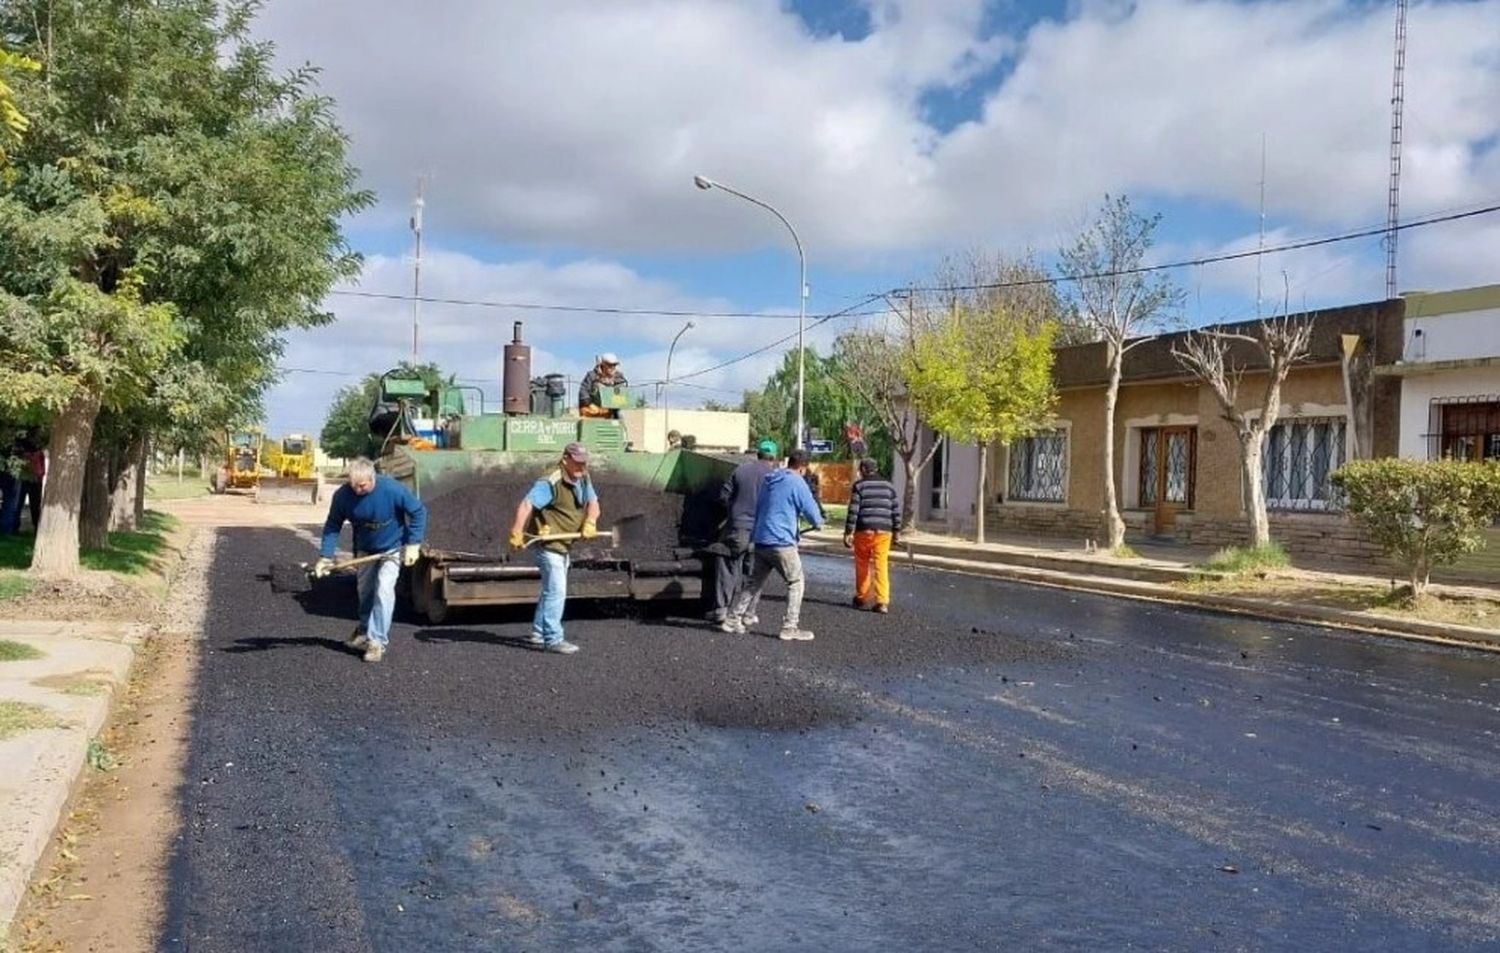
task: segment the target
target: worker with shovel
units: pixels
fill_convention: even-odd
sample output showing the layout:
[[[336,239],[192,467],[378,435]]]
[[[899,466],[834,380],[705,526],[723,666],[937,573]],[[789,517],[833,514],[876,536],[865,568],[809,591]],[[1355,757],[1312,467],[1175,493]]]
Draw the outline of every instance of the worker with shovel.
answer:
[[[337,568],[333,558],[344,522],[352,523],[354,556],[378,555],[382,557],[358,567],[359,624],[346,642],[352,649],[363,649],[365,662],[381,662],[388,645],[388,635],[395,604],[395,588],[401,565],[413,566],[419,558],[427,517],[425,506],[409,489],[389,476],[376,474],[373,462],[361,456],[349,464],[347,482],[334,493],[323,531],[320,557],[311,570],[313,577],[322,578]]]
[[[541,590],[534,616],[530,642],[546,651],[562,654],[574,654],[580,647],[565,640],[562,622],[572,544],[578,539],[591,539],[597,536],[601,504],[588,473],[589,453],[581,443],[573,442],[565,447],[556,470],[537,480],[516,509],[509,537],[511,548],[518,551],[526,546],[528,534],[542,539],[534,543],[535,559],[541,573]]]

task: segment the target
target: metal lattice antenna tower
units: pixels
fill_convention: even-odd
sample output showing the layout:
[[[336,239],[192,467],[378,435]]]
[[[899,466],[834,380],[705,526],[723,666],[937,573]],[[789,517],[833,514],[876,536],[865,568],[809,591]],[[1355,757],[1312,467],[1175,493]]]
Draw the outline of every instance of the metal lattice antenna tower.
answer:
[[[410,227],[415,237],[412,331],[412,360],[414,365],[418,360],[419,352],[419,330],[421,299],[421,286],[420,282],[423,248],[423,219],[425,207],[425,189],[427,178],[424,174],[418,178],[417,190],[410,222]]]
[[[1387,254],[1386,291],[1388,300],[1397,296],[1397,258],[1400,178],[1402,142],[1402,117],[1404,98],[1404,66],[1406,47],[1406,26],[1407,0],[1396,0],[1395,44],[1391,100],[1390,170],[1388,192],[1388,216],[1385,242]]]

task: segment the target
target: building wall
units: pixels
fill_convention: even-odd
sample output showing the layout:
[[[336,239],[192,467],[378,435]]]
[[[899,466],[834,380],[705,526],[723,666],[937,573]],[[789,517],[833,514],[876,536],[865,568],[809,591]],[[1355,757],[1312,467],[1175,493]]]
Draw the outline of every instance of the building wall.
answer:
[[[1403,458],[1423,460],[1432,458],[1434,451],[1426,435],[1433,432],[1436,422],[1431,419],[1433,400],[1441,402],[1470,397],[1494,397],[1500,400],[1500,367],[1491,366],[1449,370],[1404,378],[1401,383],[1400,441],[1399,454]]]
[[[1500,307],[1458,313],[1409,314],[1403,321],[1404,330],[1402,361],[1406,363],[1426,363],[1472,359],[1478,357],[1500,355]]]

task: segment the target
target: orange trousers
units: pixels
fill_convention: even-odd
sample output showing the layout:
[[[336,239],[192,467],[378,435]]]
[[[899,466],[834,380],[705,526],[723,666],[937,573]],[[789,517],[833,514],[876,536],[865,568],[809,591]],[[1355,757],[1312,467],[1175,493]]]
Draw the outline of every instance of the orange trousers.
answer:
[[[866,604],[888,605],[890,600],[889,569],[888,565],[893,533],[867,530],[854,533],[854,551],[856,598]]]

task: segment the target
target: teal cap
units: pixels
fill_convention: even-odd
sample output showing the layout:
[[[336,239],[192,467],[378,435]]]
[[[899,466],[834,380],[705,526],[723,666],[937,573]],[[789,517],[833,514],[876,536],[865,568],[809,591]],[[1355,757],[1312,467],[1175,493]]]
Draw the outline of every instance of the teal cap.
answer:
[[[757,446],[757,452],[772,457],[776,457],[779,452],[779,448],[776,442],[769,439],[764,439]]]

